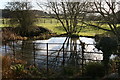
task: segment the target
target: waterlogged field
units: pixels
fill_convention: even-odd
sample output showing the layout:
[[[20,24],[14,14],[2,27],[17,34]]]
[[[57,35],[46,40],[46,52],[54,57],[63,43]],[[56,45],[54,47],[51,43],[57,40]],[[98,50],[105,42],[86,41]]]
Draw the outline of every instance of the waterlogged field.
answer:
[[[53,32],[54,33],[61,34],[65,33],[65,31],[62,26],[60,22],[56,19],[50,18],[37,18],[37,23],[36,21],[35,25],[40,26],[47,28]],[[95,27],[88,26],[86,27],[82,27],[81,31],[80,31],[79,35],[86,36],[94,36],[96,34],[102,34],[106,32],[106,31],[94,28]],[[3,23],[3,19],[0,19],[0,27],[8,27],[9,26],[7,22],[8,19],[4,19],[4,25]],[[104,28],[109,29],[108,25],[106,24],[98,24],[98,26],[100,26]],[[80,25],[85,26],[80,23],[78,23],[78,26],[82,26]],[[93,21],[92,24],[95,24],[96,25]]]

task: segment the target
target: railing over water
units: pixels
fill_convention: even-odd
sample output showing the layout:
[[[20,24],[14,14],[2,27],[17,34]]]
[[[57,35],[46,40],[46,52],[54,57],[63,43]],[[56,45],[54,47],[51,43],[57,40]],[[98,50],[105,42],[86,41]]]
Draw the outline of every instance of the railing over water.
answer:
[[[94,44],[86,44],[82,43],[84,44],[73,43],[69,43],[69,45],[66,43],[38,43],[34,42],[30,43],[32,42],[25,44],[27,43],[21,42],[18,44],[20,45],[17,44],[18,42],[13,41],[8,44],[6,42],[3,48],[3,52],[5,53],[9,53],[16,58],[23,58],[25,59],[31,57],[32,61],[34,65],[39,64],[39,62],[43,61],[44,64],[41,64],[45,66],[47,71],[49,71],[49,69],[51,66],[52,64],[54,67],[54,69],[59,69],[55,67],[66,66],[67,64],[71,64],[72,65],[72,62],[69,62],[73,60],[73,59],[77,59],[73,61],[76,63],[73,63],[74,66],[80,66],[83,72],[84,68],[84,67],[87,62],[94,61],[100,61],[102,60],[92,59],[86,59],[85,56],[87,54],[102,54],[102,53],[97,51],[97,52],[93,50],[94,51],[88,51],[86,50],[87,46],[93,45],[94,47]],[[61,47],[58,49],[50,49],[50,46],[54,46],[57,47],[54,45],[58,45]],[[28,55],[26,55],[26,52],[28,52]],[[43,52],[45,54],[42,54],[42,50]],[[40,45],[43,46],[41,47],[40,48]],[[10,46],[10,48],[7,47]],[[44,48],[42,48],[43,47],[44,45]],[[31,54],[29,54],[30,52]],[[32,58],[31,56],[32,55]],[[76,61],[77,60],[79,61]]]

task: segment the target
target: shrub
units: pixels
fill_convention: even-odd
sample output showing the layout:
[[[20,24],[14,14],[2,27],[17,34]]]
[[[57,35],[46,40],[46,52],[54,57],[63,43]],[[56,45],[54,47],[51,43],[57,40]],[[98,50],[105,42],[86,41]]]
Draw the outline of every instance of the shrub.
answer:
[[[14,73],[16,70],[16,73],[22,72],[24,70],[24,66],[22,65],[26,64],[26,62],[21,60],[16,59],[12,57],[6,56],[2,56],[2,77],[5,78],[13,78],[17,77],[13,74],[16,74]]]
[[[68,65],[70,66],[65,66],[62,68],[58,74],[58,75],[55,76],[58,78],[79,78],[80,77],[82,73],[81,74],[80,68],[77,68],[79,67]]]
[[[8,56],[3,56],[2,59],[2,64],[3,62],[2,67],[2,77],[3,79],[7,79],[11,78],[9,79],[22,78],[39,78],[44,77],[44,76],[41,71],[39,71],[37,67],[33,65],[28,65],[26,61],[18,59]]]
[[[103,64],[95,62],[91,62],[87,64],[85,68],[85,75],[88,76],[95,78],[96,77],[100,77],[104,76],[105,72],[104,73],[104,68]]]
[[[2,78],[10,78],[11,77],[12,79],[13,76],[11,71],[10,68],[12,62],[10,58],[11,57],[5,56],[3,56],[2,59]]]

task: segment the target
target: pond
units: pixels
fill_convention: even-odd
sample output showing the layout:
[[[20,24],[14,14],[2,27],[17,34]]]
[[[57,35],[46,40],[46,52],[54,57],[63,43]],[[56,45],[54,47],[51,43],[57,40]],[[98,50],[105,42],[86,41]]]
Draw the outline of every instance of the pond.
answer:
[[[95,47],[95,42],[94,38],[81,37],[78,39],[69,39],[69,44],[73,43],[74,45],[74,43],[81,44],[80,41],[85,43],[86,44],[85,48],[85,52],[96,52],[93,54],[88,54],[86,55],[90,55],[92,56],[88,58],[92,59],[96,60],[94,59],[102,60],[102,54],[97,54],[98,51],[98,53],[102,53],[102,52],[97,50]],[[52,43],[49,47],[49,49],[58,49],[59,50],[60,49],[62,45],[56,43],[64,43],[66,39],[66,37],[53,37],[47,40],[37,40],[34,42],[39,43]],[[45,48],[45,44],[44,46],[42,45],[43,46],[39,45],[37,46],[40,47],[44,49]],[[79,45],[77,45],[77,48],[79,48]],[[67,48],[70,49],[70,48],[71,47]],[[68,42],[67,40],[66,42]]]
[[[95,44],[94,38],[81,37],[77,38],[71,38],[73,39],[66,37],[53,37],[47,40],[39,40],[31,41],[33,40],[25,41],[14,41],[14,43],[12,42],[6,44],[6,47],[4,44],[2,47],[2,54],[4,55],[8,55],[15,56],[17,58],[25,60],[30,64],[37,63],[39,65],[44,65],[48,62],[46,60],[50,61],[47,63],[52,64],[62,65],[64,59],[66,65],[67,64],[73,64],[73,65],[77,64],[81,64],[83,59],[85,60],[84,63],[91,60],[91,61],[98,60],[102,60],[103,58],[101,53],[103,52],[99,51],[96,49],[94,44]],[[85,43],[85,48],[83,49],[82,48],[81,43]],[[82,49],[83,51],[84,50],[84,54],[82,54]]]

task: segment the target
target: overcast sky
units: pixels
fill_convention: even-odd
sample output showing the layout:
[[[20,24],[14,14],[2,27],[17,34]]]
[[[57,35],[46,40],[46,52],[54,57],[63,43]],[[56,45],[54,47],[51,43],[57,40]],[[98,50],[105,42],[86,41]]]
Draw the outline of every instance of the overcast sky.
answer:
[[[43,3],[47,1],[48,0],[0,0],[0,9],[4,9],[6,4],[7,4],[7,2],[20,1],[28,1],[32,3],[33,9],[35,9],[39,10],[40,8],[37,4],[36,2],[40,2]]]
[[[4,9],[5,8],[5,6],[7,4],[7,2],[13,2],[13,1],[28,1],[32,3],[33,9],[36,9],[36,10],[41,10],[40,7],[37,4],[36,2],[44,3],[47,2],[47,0],[0,0],[0,9]],[[49,1],[66,1],[66,0],[49,0]],[[69,0],[69,1],[85,1],[85,0]],[[112,1],[116,1],[117,2],[120,1],[120,0],[112,0]],[[93,0],[88,0],[88,1],[93,1]],[[104,2],[105,0],[103,0]],[[99,0],[100,1],[100,0]],[[102,1],[102,0],[101,1]]]

